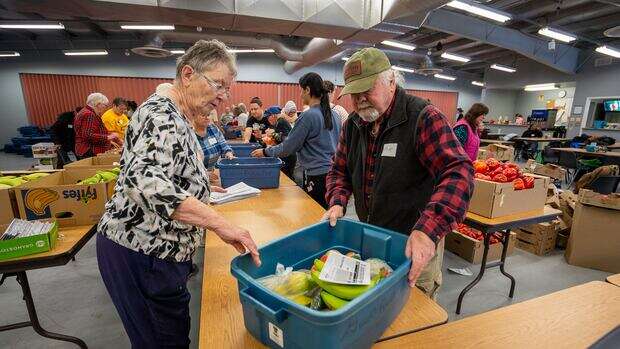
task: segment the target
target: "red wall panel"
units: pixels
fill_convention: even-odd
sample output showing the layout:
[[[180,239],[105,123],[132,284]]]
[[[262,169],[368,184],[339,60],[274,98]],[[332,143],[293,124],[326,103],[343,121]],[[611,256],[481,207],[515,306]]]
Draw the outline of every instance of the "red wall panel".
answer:
[[[93,92],[100,92],[106,95],[110,100],[118,96],[141,103],[154,92],[157,85],[164,82],[171,82],[171,79],[149,78],[111,77],[20,73],[20,77],[27,113],[31,124],[41,126],[48,126],[55,122],[57,114],[84,105],[87,95]],[[276,105],[283,106],[289,100],[293,100],[300,110],[302,105],[299,84],[287,83],[244,82],[239,81],[232,85],[230,98],[218,108],[218,114],[222,113],[225,107],[242,102],[249,108],[250,99],[255,96],[261,97],[264,108]],[[454,123],[458,96],[456,92],[408,90],[408,93],[423,98],[427,98],[443,112],[451,123]],[[350,112],[354,109],[350,96],[345,96],[336,102]],[[342,87],[338,86],[334,94],[338,95]]]

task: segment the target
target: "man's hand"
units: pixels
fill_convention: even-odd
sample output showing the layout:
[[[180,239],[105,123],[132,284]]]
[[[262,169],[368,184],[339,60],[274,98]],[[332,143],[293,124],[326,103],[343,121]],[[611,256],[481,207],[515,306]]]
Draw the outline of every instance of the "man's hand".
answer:
[[[261,262],[259,253],[257,247],[250,234],[247,230],[231,224],[226,224],[226,225],[214,231],[222,241],[235,247],[239,253],[244,253],[249,252],[256,266],[260,268]]]
[[[409,285],[410,287],[414,287],[418,278],[423,270],[435,254],[436,247],[433,241],[424,233],[422,231],[414,230],[409,237],[406,245],[405,254],[407,258],[411,259],[412,263],[408,277]]]
[[[252,157],[264,157],[264,149],[256,149],[252,151],[251,156]]]
[[[265,130],[265,134],[269,136],[274,134],[276,132],[274,131],[276,130],[269,128]]]
[[[234,154],[232,153],[234,152],[228,151],[230,152],[226,152],[226,154],[224,156],[225,158],[230,160],[235,158]]]
[[[330,224],[330,226],[334,227],[336,225],[337,219],[343,217],[344,213],[344,208],[340,205],[335,205],[331,207],[330,207],[328,211],[326,211],[322,218],[322,220],[329,220]]]

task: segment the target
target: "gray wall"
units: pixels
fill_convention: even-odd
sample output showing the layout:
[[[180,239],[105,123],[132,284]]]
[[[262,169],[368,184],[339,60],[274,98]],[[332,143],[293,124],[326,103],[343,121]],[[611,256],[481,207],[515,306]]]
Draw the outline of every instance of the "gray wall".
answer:
[[[489,115],[487,115],[486,120],[490,120],[492,119],[497,120],[500,116],[513,118],[515,114],[515,110],[518,91],[516,90],[493,89],[485,88],[482,93],[482,102],[489,107]]]
[[[175,62],[173,58],[163,59],[146,58],[133,55],[127,57],[120,52],[113,51],[110,55],[101,57],[67,57],[58,52],[39,57],[0,58],[0,99],[3,103],[0,113],[0,118],[3,126],[0,130],[0,147],[17,134],[16,128],[28,124],[19,75],[20,72],[31,73],[69,74],[84,75],[173,78],[175,73]],[[343,84],[342,73],[342,62],[331,64],[323,64],[302,70],[292,75],[286,74],[282,68],[282,60],[270,54],[256,54],[252,55],[238,55],[239,74],[236,78],[240,81],[255,81],[296,83],[305,72],[314,71],[337,84]],[[441,91],[454,91],[459,93],[458,106],[467,106],[480,99],[480,89],[469,84],[469,80],[462,79],[449,83],[432,78],[406,73],[407,88]]]

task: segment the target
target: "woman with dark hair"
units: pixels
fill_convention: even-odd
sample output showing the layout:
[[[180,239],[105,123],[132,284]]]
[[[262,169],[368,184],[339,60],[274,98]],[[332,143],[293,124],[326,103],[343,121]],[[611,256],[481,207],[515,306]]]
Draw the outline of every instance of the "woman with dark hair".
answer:
[[[292,154],[298,153],[298,161],[303,170],[304,177],[303,188],[315,201],[325,208],[327,208],[325,197],[325,178],[332,165],[332,159],[335,152],[341,127],[340,116],[330,108],[328,92],[324,87],[323,80],[318,74],[312,72],[306,74],[300,78],[299,83],[301,90],[301,96],[303,103],[310,106],[308,110],[302,113],[286,139],[279,145],[253,151],[251,156],[258,157],[268,156],[273,157],[285,157]]]
[[[457,138],[472,161],[476,160],[480,142],[480,135],[484,118],[489,111],[489,108],[485,105],[481,103],[474,103],[462,119],[457,122],[453,128],[453,130]]]

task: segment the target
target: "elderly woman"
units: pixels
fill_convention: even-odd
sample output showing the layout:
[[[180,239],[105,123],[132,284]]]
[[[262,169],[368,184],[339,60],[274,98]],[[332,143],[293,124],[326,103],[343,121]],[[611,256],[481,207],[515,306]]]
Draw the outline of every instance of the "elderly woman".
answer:
[[[194,129],[201,147],[205,156],[204,163],[208,170],[213,170],[215,164],[219,158],[224,157],[230,159],[234,158],[232,148],[227,143],[221,131],[214,125],[209,117],[203,116],[199,116],[194,121]]]
[[[255,263],[261,265],[257,248],[248,231],[230,223],[208,205],[210,191],[217,188],[209,186],[207,170],[203,162],[203,152],[191,126],[196,117],[207,115],[228,97],[230,86],[236,73],[236,59],[221,42],[200,40],[178,59],[173,86],[162,94],[153,94],[137,109],[127,129],[125,147],[121,159],[121,171],[112,197],[108,202],[98,226],[97,243],[97,255],[100,273],[134,348],[176,347],[187,348],[190,342],[189,294],[186,285],[192,262],[192,257],[205,229],[209,229],[225,242],[233,246],[241,253],[249,251]]]

